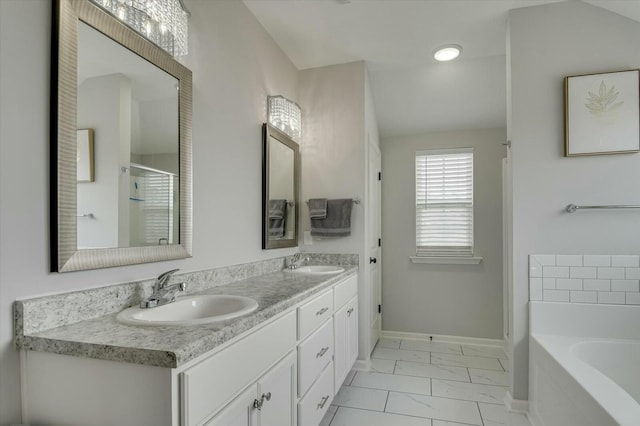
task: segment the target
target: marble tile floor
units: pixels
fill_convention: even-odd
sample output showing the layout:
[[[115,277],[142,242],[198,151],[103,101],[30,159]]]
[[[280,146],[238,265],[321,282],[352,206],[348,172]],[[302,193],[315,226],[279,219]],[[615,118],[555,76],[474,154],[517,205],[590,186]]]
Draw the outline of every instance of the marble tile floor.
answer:
[[[382,338],[372,353],[372,367],[370,371],[351,371],[319,426],[527,426],[531,425],[524,415],[507,412],[503,402],[508,383],[508,363],[507,356],[502,349],[488,346]]]

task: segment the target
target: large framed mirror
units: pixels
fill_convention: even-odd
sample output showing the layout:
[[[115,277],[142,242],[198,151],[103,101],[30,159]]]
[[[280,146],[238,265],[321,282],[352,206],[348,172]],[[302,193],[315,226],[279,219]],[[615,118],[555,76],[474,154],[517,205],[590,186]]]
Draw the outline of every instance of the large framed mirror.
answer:
[[[86,0],[57,0],[53,16],[51,126],[51,271],[64,272],[160,261],[190,257],[192,248],[192,159],[191,136],[192,108],[192,76],[190,71],[161,49],[101,8]]]
[[[263,221],[262,244],[263,249],[294,247],[298,245],[299,182],[300,177],[299,170],[300,159],[299,146],[287,135],[278,129],[266,123],[263,126],[263,192],[262,215]]]

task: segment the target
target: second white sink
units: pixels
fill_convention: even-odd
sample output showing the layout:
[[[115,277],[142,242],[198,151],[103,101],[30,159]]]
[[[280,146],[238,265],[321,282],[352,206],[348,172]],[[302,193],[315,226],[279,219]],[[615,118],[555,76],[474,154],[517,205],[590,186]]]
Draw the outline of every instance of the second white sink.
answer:
[[[339,266],[327,265],[309,265],[305,266],[302,266],[295,269],[285,269],[285,272],[295,273],[302,274],[319,274],[319,275],[340,273],[345,271],[345,268]]]
[[[253,299],[247,297],[230,295],[202,295],[198,296],[190,296],[179,298],[175,301],[155,308],[149,308],[131,307],[119,313],[116,319],[121,323],[131,325],[164,326],[169,325],[191,325],[204,324],[234,318],[252,312],[258,308],[258,303]]]

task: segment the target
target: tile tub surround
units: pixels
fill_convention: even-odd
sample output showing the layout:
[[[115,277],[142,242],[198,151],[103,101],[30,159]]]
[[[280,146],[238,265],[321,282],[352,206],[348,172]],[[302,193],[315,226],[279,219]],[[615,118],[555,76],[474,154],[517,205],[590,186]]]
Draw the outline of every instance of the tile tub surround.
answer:
[[[531,426],[524,415],[507,412],[503,402],[508,383],[506,370],[485,370],[472,367],[488,362],[492,367],[505,361],[506,355],[501,349],[491,346],[431,342],[427,341],[381,338],[372,355],[372,362],[380,361],[390,365],[384,373],[373,371],[358,371],[347,377],[320,426],[348,426],[359,425],[382,426],[465,426],[472,425],[495,426],[499,425],[520,426]],[[442,378],[442,374],[447,371],[455,373]],[[434,360],[438,362],[446,362],[451,365],[434,364]],[[422,352],[423,356],[417,357],[415,352]],[[406,361],[420,358],[421,361]]]
[[[16,348],[31,350],[164,367],[175,368],[209,351],[343,279],[356,273],[358,268],[348,267],[345,272],[330,276],[289,274],[282,272],[283,257],[276,263],[261,266],[252,264],[232,266],[230,271],[203,271],[174,278],[172,282],[186,278],[195,282],[200,294],[226,294],[253,297],[260,306],[253,313],[230,320],[195,326],[140,327],[123,325],[116,321],[116,314],[123,309],[139,302],[140,298],[149,293],[153,281],[134,283],[20,301],[15,302]],[[268,272],[230,282],[226,281],[260,270]],[[88,312],[87,303],[94,300],[103,302]],[[71,320],[66,324],[62,323],[65,314]],[[45,328],[50,317],[53,327]],[[213,280],[208,282],[197,281],[204,278]]]
[[[640,305],[640,255],[529,255],[529,277],[530,301],[538,301],[599,304]]]

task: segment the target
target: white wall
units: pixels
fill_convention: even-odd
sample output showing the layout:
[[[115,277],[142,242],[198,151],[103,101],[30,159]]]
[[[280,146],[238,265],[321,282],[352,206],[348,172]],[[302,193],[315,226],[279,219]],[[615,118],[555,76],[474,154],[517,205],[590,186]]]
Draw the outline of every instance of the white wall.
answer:
[[[509,64],[510,86],[508,90],[511,106],[508,130],[512,143],[511,151],[513,195],[513,317],[511,321],[513,382],[510,387],[515,399],[527,399],[528,365],[528,324],[527,320],[528,282],[527,255],[541,253],[584,254],[640,254],[640,227],[637,212],[603,211],[566,214],[562,209],[568,204],[637,204],[640,197],[640,154],[568,158],[563,157],[564,136],[563,121],[563,76],[640,68],[640,23],[580,2],[567,2],[514,10],[509,13]]]
[[[422,134],[382,140],[383,168],[383,301],[384,307],[383,330],[498,339],[502,338],[502,187],[501,162],[506,152],[501,145],[506,139],[505,129],[478,129]],[[453,148],[474,147],[474,252],[484,260],[478,265],[440,265],[411,263],[408,256],[415,256],[415,153],[419,150]]]
[[[49,65],[51,8],[48,0],[1,0],[0,5],[0,123],[0,237],[0,402],[0,425],[19,422],[20,402],[19,360],[12,343],[12,302],[16,299],[149,278],[174,267],[189,271],[276,257],[293,253],[295,249],[261,251],[261,124],[266,118],[266,95],[280,94],[297,100],[298,71],[240,1],[190,1],[190,54],[183,61],[193,71],[194,235],[193,259],[62,274],[49,273]]]

